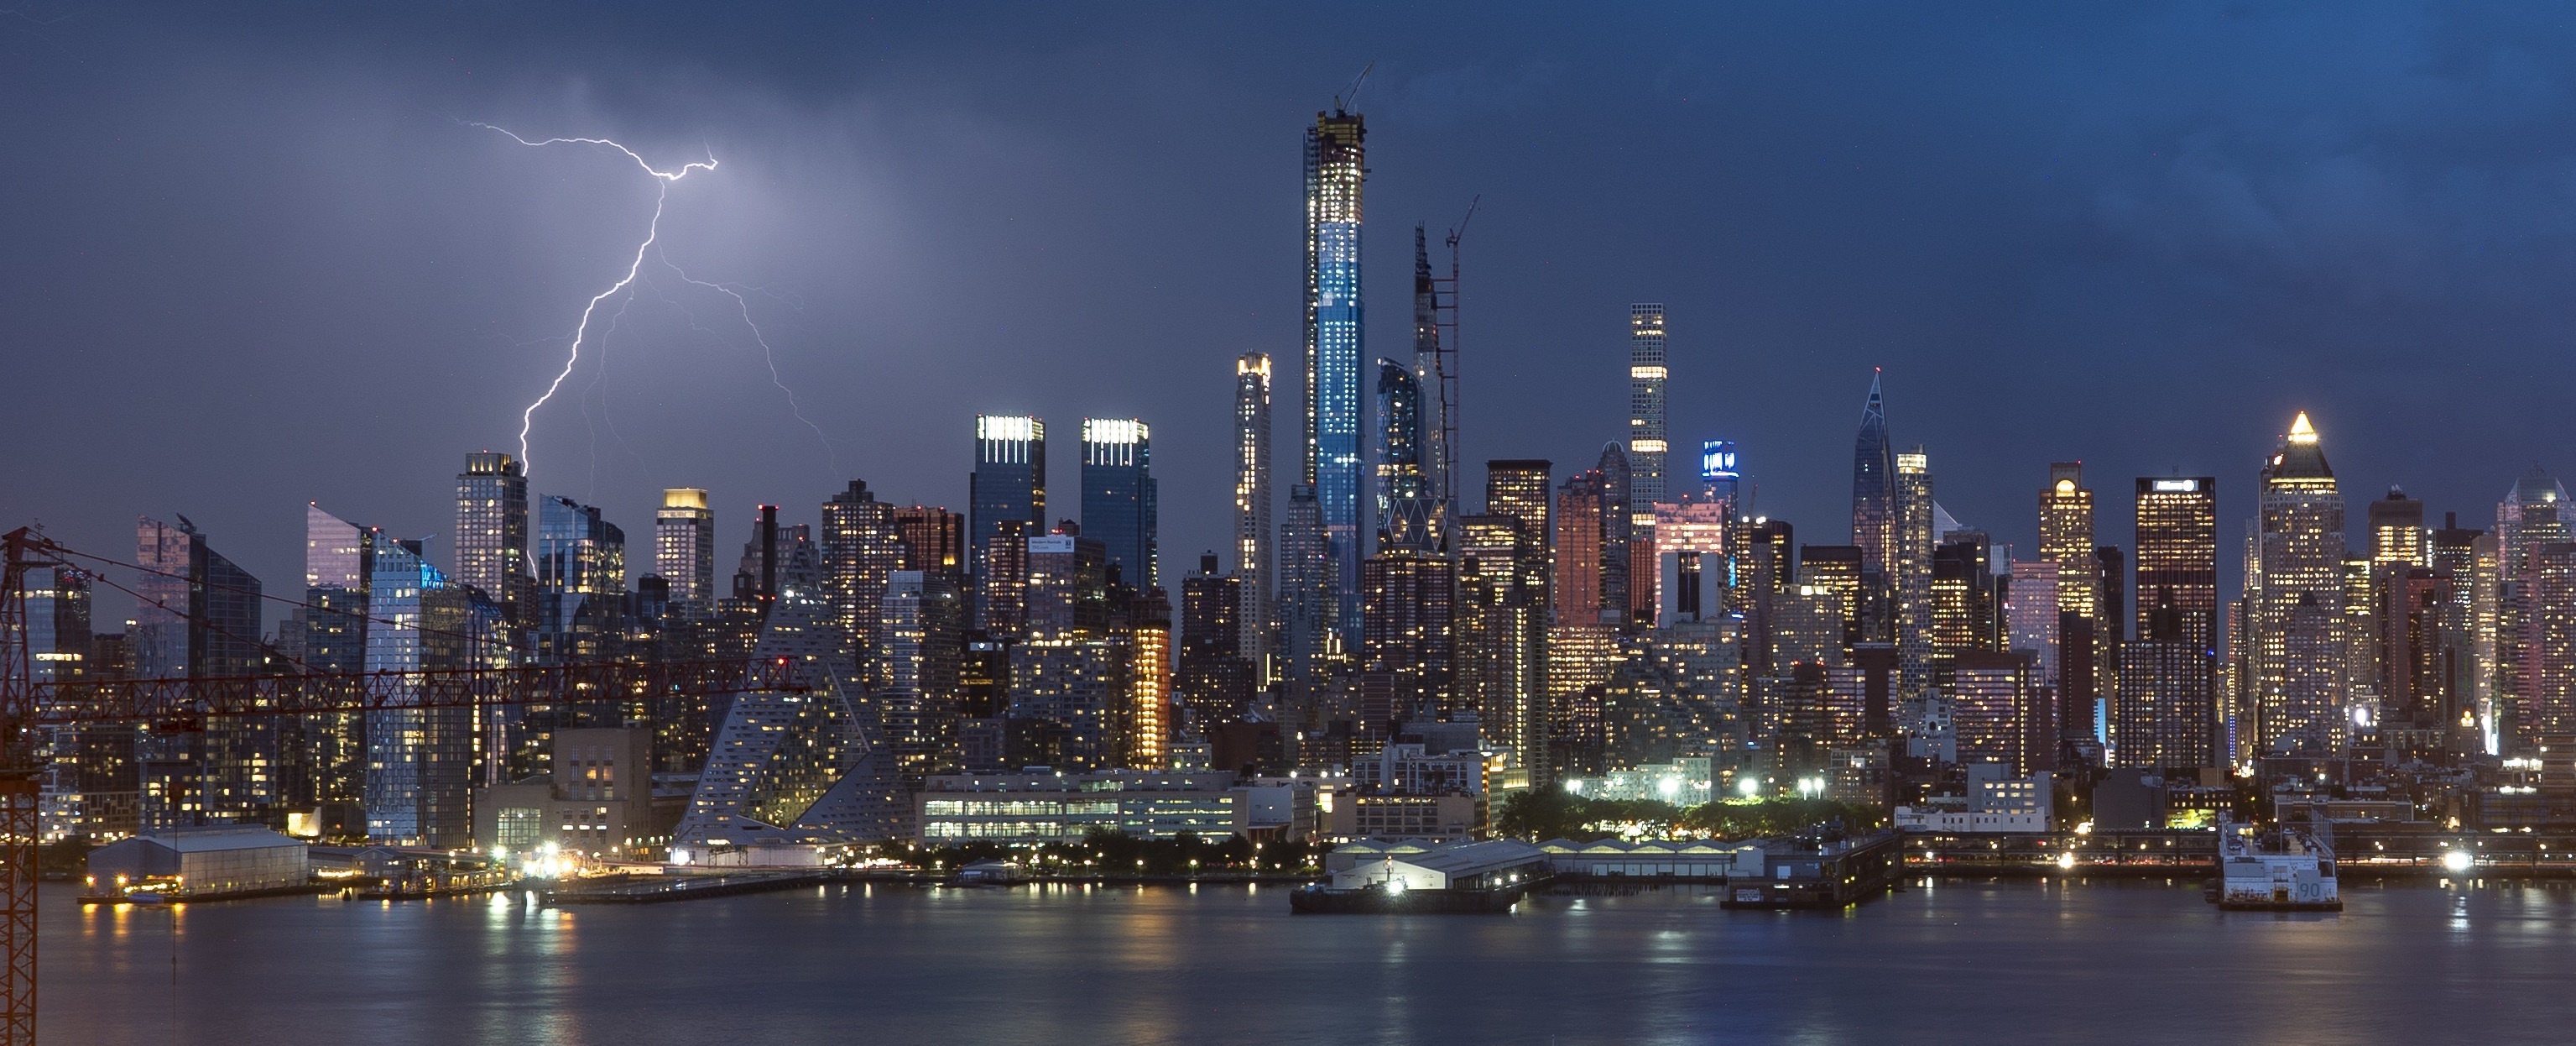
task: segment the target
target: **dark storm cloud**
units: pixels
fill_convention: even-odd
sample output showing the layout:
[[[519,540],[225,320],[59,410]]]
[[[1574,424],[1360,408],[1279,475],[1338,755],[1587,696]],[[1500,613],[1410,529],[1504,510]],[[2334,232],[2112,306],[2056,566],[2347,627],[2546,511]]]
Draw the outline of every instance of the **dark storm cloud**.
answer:
[[[609,135],[667,166],[714,152],[723,166],[672,185],[663,245],[691,276],[740,288],[775,352],[762,353],[730,300],[654,265],[536,425],[537,487],[599,503],[639,538],[660,485],[714,487],[730,544],[758,500],[798,517],[852,475],[892,498],[960,505],[972,412],[1036,410],[1067,443],[1085,412],[1154,421],[1172,572],[1223,534],[1230,359],[1246,350],[1298,354],[1299,129],[1369,61],[1371,351],[1406,352],[1411,223],[1439,232],[1483,196],[1467,245],[1466,459],[1544,455],[1572,467],[1623,430],[1626,303],[1662,299],[1672,310],[1675,437],[1741,440],[1765,511],[1795,520],[1805,541],[1844,539],[1851,434],[1870,366],[1885,366],[1896,440],[1931,451],[1942,500],[1960,519],[2026,542],[2046,461],[2082,457],[2103,496],[2102,538],[2125,544],[2128,477],[2171,469],[2219,475],[2224,508],[2241,520],[2258,460],[2295,409],[2311,409],[2356,501],[2396,482],[2476,522],[2530,460],[2576,470],[2564,397],[2576,223],[2576,37],[2557,6],[2307,5],[1768,5],[1209,8],[1195,5],[610,5],[41,7],[0,22],[0,117],[14,160],[1,174],[0,337],[9,392],[0,519],[41,519],[75,545],[121,552],[134,513],[185,511],[274,587],[294,586],[301,501],[407,534],[444,532],[459,454],[515,444],[519,409],[552,378],[579,306],[622,271],[652,206],[653,184],[615,155],[522,147],[458,121],[489,121],[531,136]],[[832,445],[789,416],[770,363]],[[1279,392],[1283,456],[1295,427],[1295,380]]]

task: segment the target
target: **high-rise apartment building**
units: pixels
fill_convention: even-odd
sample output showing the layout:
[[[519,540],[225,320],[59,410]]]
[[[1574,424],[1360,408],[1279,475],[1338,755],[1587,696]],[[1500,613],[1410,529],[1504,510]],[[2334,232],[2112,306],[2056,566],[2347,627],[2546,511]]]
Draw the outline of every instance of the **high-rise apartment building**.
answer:
[[[2215,690],[2214,650],[2191,631],[2194,626],[2175,602],[2169,588],[2159,588],[2140,639],[2122,644],[2109,724],[2111,760],[2118,766],[2183,770],[2225,765],[2217,744],[2219,724]]]
[[[535,618],[528,483],[522,465],[506,453],[484,451],[468,455],[466,470],[458,476],[455,568],[454,581],[481,591],[502,606],[516,624],[525,628]]]
[[[2151,618],[2158,608],[2169,604],[2178,618],[2178,637],[2206,651],[2218,652],[2220,619],[2217,593],[2215,477],[2138,477],[2135,483],[2135,575],[2136,633],[2143,639],[2153,632]]]
[[[976,463],[970,478],[969,511],[970,571],[976,592],[975,620],[978,627],[999,632],[996,623],[987,619],[984,593],[996,584],[1011,586],[1006,570],[991,563],[1004,524],[1015,520],[1026,528],[1024,535],[1039,534],[1045,527],[1046,499],[1046,445],[1043,419],[1024,415],[978,415],[976,419]],[[1017,558],[1025,553],[1019,541],[999,542],[1004,558]]]
[[[2348,734],[2344,614],[2344,502],[2313,425],[2301,412],[2263,469],[2252,576],[2248,580],[2250,617],[2248,687],[2256,715],[2256,747],[2261,754],[2332,758],[2342,755]]]
[[[1552,462],[1541,459],[1500,459],[1487,462],[1486,514],[1510,516],[1522,520],[1521,584],[1537,601],[1542,629],[1545,624],[1543,617],[1552,604],[1550,592],[1553,557],[1548,541],[1553,531]]]
[[[1893,516],[1888,553],[1897,659],[1895,692],[1899,700],[1913,703],[1927,694],[1933,682],[1934,616],[1932,589],[1932,559],[1938,537],[1934,532],[1934,483],[1927,455],[1919,444],[1913,450],[1895,455]]]
[[[1544,534],[1517,515],[1488,514],[1462,517],[1457,521],[1456,657],[1459,703],[1477,712],[1487,740],[1510,751],[1515,765],[1527,769],[1534,784],[1544,784],[1552,764],[1549,748],[1544,615],[1548,610],[1542,586],[1533,582],[1534,547],[1544,547]]]
[[[2039,497],[2040,558],[2056,565],[2059,611],[2090,619],[2095,617],[2099,590],[2094,537],[2094,493],[2083,485],[2081,462],[2056,462],[2049,465],[2050,481]]]
[[[720,595],[715,586],[715,521],[706,490],[697,488],[665,488],[662,506],[655,515],[654,571],[670,585],[670,602],[691,616],[711,610]]]
[[[1571,476],[1558,488],[1552,591],[1555,623],[1559,626],[1592,626],[1604,621],[1603,567],[1604,485],[1601,471],[1596,468]],[[1617,510],[1624,517],[1624,505]]]
[[[1407,721],[1421,721],[1452,710],[1454,647],[1453,617],[1457,581],[1455,561],[1446,555],[1406,545],[1391,544],[1363,563],[1363,671],[1379,686],[1362,689],[1384,694],[1390,717]]]
[[[1087,418],[1082,423],[1082,513],[1083,535],[1102,542],[1108,565],[1116,567],[1123,582],[1142,591],[1159,588],[1158,489],[1150,467],[1150,428],[1140,420]]]
[[[1358,568],[1367,542],[1360,432],[1364,339],[1361,235],[1365,176],[1364,117],[1337,107],[1320,113],[1304,139],[1307,222],[1305,293],[1307,391],[1304,406],[1304,448],[1301,484],[1312,488],[1324,531],[1322,543],[1332,567],[1326,581],[1335,601],[1328,626],[1347,645],[1356,641],[1359,625]]]
[[[914,505],[893,509],[893,525],[904,547],[904,568],[949,578],[951,588],[962,592],[968,555],[965,539],[965,524],[963,516],[940,507]]]
[[[1245,354],[1237,360],[1235,409],[1234,510],[1233,522],[1235,573],[1242,587],[1238,654],[1252,664],[1257,685],[1265,685],[1271,676],[1276,592],[1273,547],[1271,468],[1271,362],[1267,355],[1258,352]]]
[[[864,675],[872,684],[883,681],[883,669],[873,664],[881,644],[880,617],[892,573],[909,567],[910,551],[895,523],[895,506],[877,499],[862,480],[853,480],[821,506],[820,546],[824,591],[841,633],[847,637]]]
[[[1631,517],[1637,526],[1651,526],[1654,505],[1667,500],[1666,483],[1668,446],[1666,392],[1667,381],[1665,307],[1660,303],[1637,303],[1630,306],[1630,426],[1627,450],[1629,472]]]

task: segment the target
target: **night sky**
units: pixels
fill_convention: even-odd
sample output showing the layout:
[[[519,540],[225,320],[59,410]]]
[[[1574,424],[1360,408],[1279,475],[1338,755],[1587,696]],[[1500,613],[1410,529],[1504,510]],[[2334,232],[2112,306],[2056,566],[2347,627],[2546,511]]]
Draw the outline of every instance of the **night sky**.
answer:
[[[2048,461],[2081,458],[2102,505],[2097,538],[2127,547],[2132,476],[2217,475],[2230,576],[2260,463],[2297,409],[2310,410],[2354,508],[2396,483],[2476,526],[2531,463],[2570,470],[2571,301],[2576,301],[2576,33],[2564,4],[1807,5],[927,5],[859,15],[834,5],[524,4],[153,7],[32,1],[0,17],[0,390],[0,526],[36,521],[75,548],[131,556],[135,514],[185,513],[280,595],[299,588],[303,503],[449,549],[454,476],[470,450],[516,448],[520,411],[558,371],[582,304],[620,276],[651,215],[655,182],[612,151],[517,145],[473,121],[531,136],[611,136],[663,167],[719,159],[670,188],[662,256],[697,279],[739,286],[773,351],[766,362],[734,302],[649,259],[632,301],[605,304],[586,356],[534,426],[534,489],[602,505],[643,574],[660,487],[711,487],[728,557],[764,500],[798,521],[854,476],[890,500],[964,507],[973,413],[1033,411],[1053,423],[1058,516],[1073,514],[1079,418],[1138,415],[1154,425],[1167,584],[1227,528],[1232,359],[1257,349],[1281,360],[1276,422],[1281,494],[1295,469],[1302,248],[1301,130],[1367,64],[1369,351],[1409,357],[1411,226],[1443,231],[1482,195],[1466,244],[1463,461],[1546,456],[1571,472],[1625,430],[1628,303],[1669,304],[1674,443],[1738,439],[1761,513],[1791,519],[1802,542],[1847,541],[1851,442],[1872,367],[1883,367],[1895,442],[1927,447],[1945,508],[2028,549]]]

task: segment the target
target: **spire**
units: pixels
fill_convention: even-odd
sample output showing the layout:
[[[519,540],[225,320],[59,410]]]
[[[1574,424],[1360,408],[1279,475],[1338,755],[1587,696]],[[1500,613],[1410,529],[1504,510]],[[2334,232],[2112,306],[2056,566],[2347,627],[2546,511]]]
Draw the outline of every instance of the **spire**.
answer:
[[[2297,444],[2315,444],[2318,440],[2318,435],[2305,412],[2301,411],[2297,415],[2287,437],[2290,442]]]
[[[1881,384],[1882,371],[1878,368],[1873,368],[1873,377],[1865,405],[1863,421],[1865,426],[1874,420],[1883,425],[1884,421],[1882,389]]]

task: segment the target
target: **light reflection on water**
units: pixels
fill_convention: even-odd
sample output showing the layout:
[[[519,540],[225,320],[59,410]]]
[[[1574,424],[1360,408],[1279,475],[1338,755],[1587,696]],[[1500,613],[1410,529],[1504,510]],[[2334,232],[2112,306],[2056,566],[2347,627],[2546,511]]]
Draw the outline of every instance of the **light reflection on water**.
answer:
[[[546,909],[520,893],[394,904],[296,897],[165,909],[82,908],[49,887],[44,896],[42,1029],[49,1042],[302,1044],[779,1042],[1308,1043],[1964,1042],[2015,1041],[2559,1041],[2576,1016],[2562,973],[2576,967],[2576,890],[2490,883],[2486,889],[2347,885],[2344,914],[2216,913],[2192,883],[1910,881],[1898,895],[1840,913],[1727,912],[1705,888],[1535,897],[1512,917],[1289,916],[1283,893],[1209,884],[1193,889],[1084,884],[972,889],[849,886],[658,905]]]

